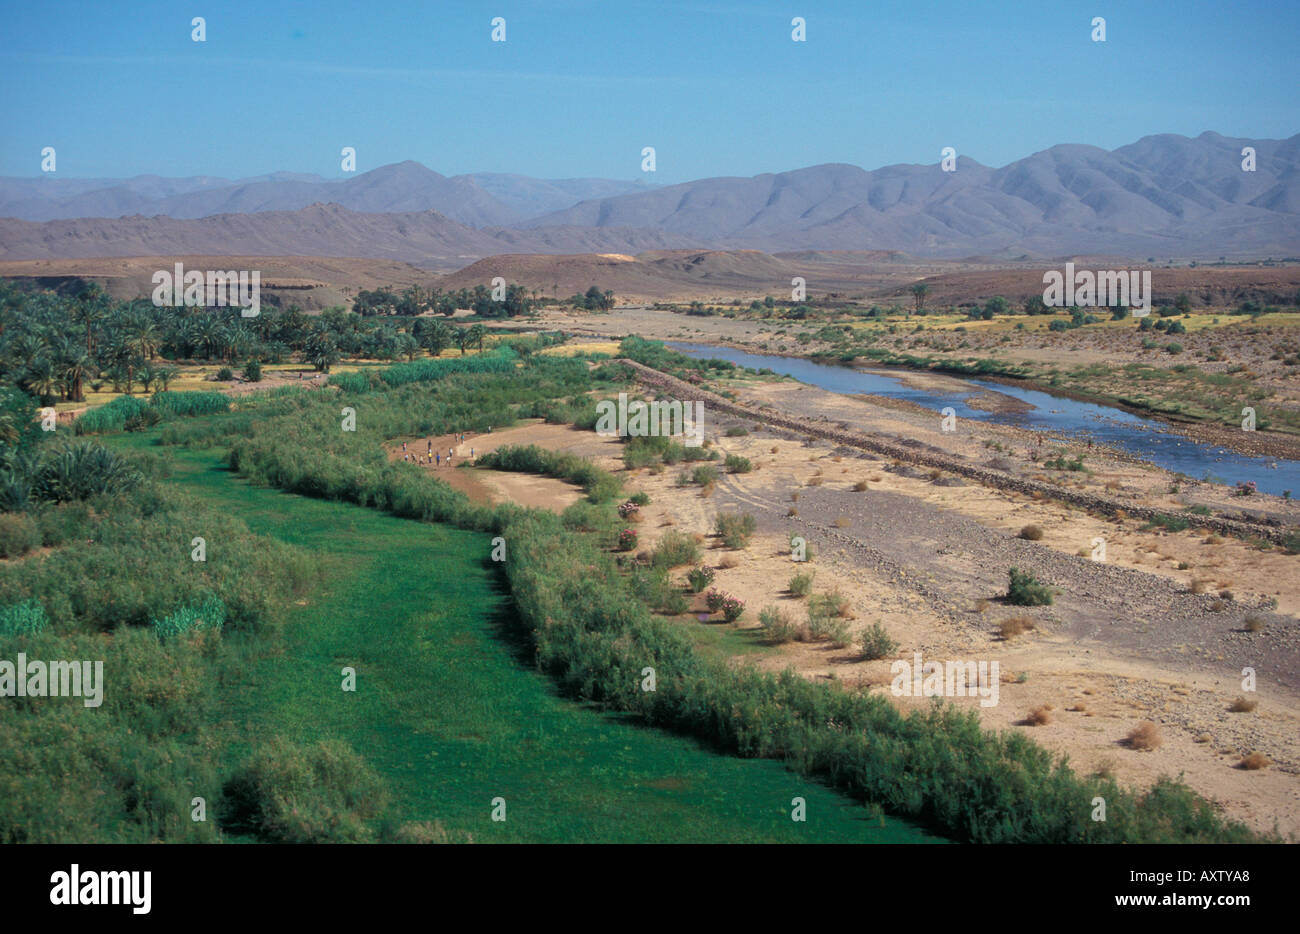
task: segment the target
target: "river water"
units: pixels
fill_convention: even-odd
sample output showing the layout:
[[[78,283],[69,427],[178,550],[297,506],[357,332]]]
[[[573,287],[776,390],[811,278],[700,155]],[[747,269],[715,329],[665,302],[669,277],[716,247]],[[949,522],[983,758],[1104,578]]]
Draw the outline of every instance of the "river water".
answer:
[[[706,344],[666,341],[668,347],[693,356],[720,359],[751,368],[765,368],[826,390],[843,394],[867,393],[914,402],[938,412],[950,406],[958,417],[1017,426],[1075,440],[1092,439],[1095,443],[1108,445],[1195,479],[1232,485],[1253,480],[1260,491],[1279,495],[1290,489],[1300,496],[1300,461],[1249,456],[1187,438],[1160,421],[1139,416],[1114,407],[1079,401],[1042,392],[984,380],[956,378],[965,388],[949,392],[918,389],[905,385],[901,378],[840,366],[826,365],[795,357],[762,355]],[[964,399],[981,389],[1001,393],[1032,406],[1024,412],[989,412],[967,406]]]

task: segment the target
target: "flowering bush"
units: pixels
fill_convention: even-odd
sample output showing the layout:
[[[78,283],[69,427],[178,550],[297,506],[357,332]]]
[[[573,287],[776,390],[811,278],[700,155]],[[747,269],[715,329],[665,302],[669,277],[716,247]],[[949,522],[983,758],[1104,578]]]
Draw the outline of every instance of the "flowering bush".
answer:
[[[1247,481],[1243,482],[1238,482],[1236,486],[1236,495],[1241,496],[1249,496],[1254,495],[1257,491],[1257,487],[1255,481]]]
[[[715,577],[715,571],[711,568],[707,566],[700,566],[690,570],[687,574],[687,580],[690,587],[693,592],[698,593],[704,590],[708,585],[712,583]]]
[[[626,520],[634,520],[639,517],[640,506],[636,503],[629,500],[618,507],[619,516]]]
[[[621,551],[631,551],[636,547],[638,539],[638,535],[635,529],[628,528],[621,531],[618,538],[618,546]]]
[[[732,622],[739,618],[744,611],[744,603],[740,599],[729,593],[715,589],[710,589],[706,595],[705,600],[706,604],[711,611],[716,612],[721,611],[726,621]]]

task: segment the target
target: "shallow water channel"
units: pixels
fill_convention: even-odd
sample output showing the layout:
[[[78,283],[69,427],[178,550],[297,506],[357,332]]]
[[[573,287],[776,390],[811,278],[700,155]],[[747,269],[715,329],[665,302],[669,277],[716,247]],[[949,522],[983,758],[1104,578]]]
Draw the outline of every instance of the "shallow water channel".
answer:
[[[965,388],[949,392],[921,389],[906,385],[902,378],[848,367],[821,364],[797,357],[752,354],[731,348],[697,343],[666,341],[667,347],[694,356],[719,359],[752,368],[764,368],[835,393],[850,394],[866,393],[911,401],[938,412],[950,406],[958,417],[1000,423],[1112,446],[1168,469],[1194,478],[1231,485],[1253,480],[1260,491],[1280,495],[1285,489],[1300,493],[1300,461],[1240,454],[1215,445],[1198,442],[1177,433],[1160,420],[1146,418],[1114,407],[1079,401],[1044,392],[988,381],[949,376]],[[991,412],[967,406],[965,398],[983,390],[1000,393],[1026,403],[1030,407],[1020,412]]]

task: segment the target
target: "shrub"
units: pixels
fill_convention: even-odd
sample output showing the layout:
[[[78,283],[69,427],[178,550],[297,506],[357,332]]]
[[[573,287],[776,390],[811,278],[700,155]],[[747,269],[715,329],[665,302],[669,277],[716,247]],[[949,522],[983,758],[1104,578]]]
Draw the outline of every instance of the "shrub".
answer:
[[[867,628],[860,637],[860,642],[864,658],[874,660],[886,657],[895,652],[898,646],[878,620]]]
[[[1040,541],[1043,537],[1043,530],[1038,525],[1030,524],[1025,526],[1020,530],[1019,537],[1025,540],[1032,541]]]
[[[167,616],[151,620],[151,628],[160,639],[168,639],[191,632],[204,631],[220,632],[226,620],[227,612],[224,603],[218,598],[210,596],[197,605],[183,607]]]
[[[1053,594],[1051,589],[1040,582],[1029,572],[1023,572],[1013,566],[1009,571],[1009,587],[1006,600],[1013,605],[1030,606],[1052,605],[1053,600]]]
[[[716,483],[721,476],[717,468],[709,465],[702,465],[693,469],[691,476],[691,482],[697,485],[704,486],[710,486]]]
[[[869,486],[868,482],[864,480],[859,480],[852,487],[853,491],[858,492],[862,492],[868,490]]]
[[[1183,531],[1190,527],[1190,521],[1184,517],[1165,514],[1158,514],[1143,526],[1143,531],[1158,527],[1171,532]]]
[[[1255,710],[1258,705],[1258,701],[1239,696],[1229,705],[1230,712],[1251,712]]]
[[[618,514],[622,519],[635,521],[639,518],[640,506],[630,500],[621,504],[618,508]]]
[[[794,596],[798,598],[806,597],[811,591],[814,575],[814,571],[809,571],[794,575],[790,580],[788,586],[789,592]]]
[[[752,515],[735,513],[720,513],[715,520],[715,530],[725,546],[731,548],[745,548],[749,544],[749,540],[756,528],[756,521]]]
[[[749,434],[748,430],[743,427],[738,426],[734,426],[727,429],[725,433],[726,437],[738,437],[745,436]]]
[[[726,621],[733,622],[742,615],[744,608],[744,603],[732,594],[712,588],[706,595],[705,599],[706,605],[711,612],[722,612]]]
[[[5,607],[0,607],[0,636],[34,636],[44,631],[49,622],[42,604],[32,598],[24,602]]]
[[[714,570],[707,566],[698,566],[688,571],[687,576],[688,584],[693,593],[699,593],[712,583],[716,575]]]
[[[381,779],[354,750],[339,741],[327,740],[305,748],[277,738],[259,750],[223,784],[217,820],[228,832],[249,834],[270,842],[293,843],[366,842],[375,839],[369,823],[385,808],[387,794]]]
[[[631,551],[636,548],[638,540],[638,534],[635,529],[625,528],[619,532],[617,547],[621,551]]]
[[[1270,760],[1264,754],[1257,752],[1253,752],[1242,759],[1238,766],[1244,770],[1258,770],[1266,768],[1272,764]]]
[[[129,415],[125,420],[122,426],[125,431],[132,432],[148,429],[160,423],[164,416],[155,408],[149,407],[138,414]]]
[[[33,496],[38,500],[55,503],[85,500],[96,495],[116,495],[127,492],[136,487],[143,479],[142,475],[122,456],[96,443],[83,441],[69,444],[57,450],[39,465],[32,486]]]
[[[828,617],[817,617],[817,633],[815,638],[829,642],[831,646],[838,649],[847,647],[852,642],[849,632],[848,624],[845,620]],[[812,627],[812,617],[810,617],[810,631]]]
[[[1025,631],[1034,629],[1036,624],[1032,618],[1025,616],[1017,616],[1003,620],[998,627],[1002,640],[1009,640],[1024,633]]]
[[[652,554],[652,564],[657,567],[674,568],[697,562],[700,556],[698,546],[692,538],[681,532],[674,530],[669,530],[663,534]]]
[[[1050,724],[1052,721],[1050,705],[1041,705],[1031,710],[1025,720],[1025,724],[1034,726]]]
[[[218,371],[215,377],[216,380],[225,382],[234,380],[234,374],[232,368],[223,366]]]
[[[251,361],[246,364],[242,374],[244,379],[250,382],[259,382],[262,377],[262,370],[260,362],[255,361]]]
[[[733,454],[729,454],[725,459],[724,463],[727,470],[731,473],[749,473],[752,469],[752,465],[749,459]]]
[[[769,642],[776,644],[788,643],[797,637],[798,629],[794,623],[778,608],[774,606],[767,606],[760,612],[759,620]]]
[[[42,544],[42,536],[40,528],[36,521],[24,513],[0,513],[0,558],[4,559],[17,557],[23,555]]]
[[[1127,735],[1125,742],[1131,749],[1149,751],[1158,748],[1163,742],[1157,726],[1153,722],[1144,721],[1139,724]]]
[[[851,617],[851,601],[837,590],[833,590],[811,597],[809,601],[809,612],[830,617]]]

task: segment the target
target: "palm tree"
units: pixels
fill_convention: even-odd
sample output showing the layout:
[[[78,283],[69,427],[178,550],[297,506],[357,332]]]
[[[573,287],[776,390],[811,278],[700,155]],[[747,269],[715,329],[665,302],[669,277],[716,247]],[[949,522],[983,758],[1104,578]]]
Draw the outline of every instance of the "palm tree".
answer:
[[[126,330],[127,343],[133,353],[146,362],[153,358],[156,353],[161,342],[161,334],[158,326],[151,316],[142,313],[136,315],[128,322]]]
[[[50,405],[54,400],[54,396],[60,389],[62,385],[54,367],[47,357],[34,360],[24,380],[31,392],[38,397],[43,405]]]
[[[94,352],[94,326],[107,316],[107,297],[98,285],[92,283],[78,298],[71,308],[71,318],[85,329],[86,349],[87,356],[92,356]]]
[[[915,309],[918,313],[924,306],[924,300],[929,291],[929,286],[923,282],[918,282],[911,287],[910,290],[914,298],[915,305]]]
[[[171,381],[179,376],[180,372],[178,367],[169,364],[161,367],[155,372],[155,378],[161,386],[163,391],[166,391]]]
[[[468,330],[467,343],[477,343],[480,354],[483,350],[483,341],[485,334],[485,327],[481,324],[474,324]]]
[[[472,329],[464,327],[455,327],[454,341],[459,348],[462,356],[465,355],[465,350],[467,345],[472,342],[469,332]]]
[[[85,381],[94,377],[96,370],[89,355],[85,354],[78,354],[65,360],[64,365],[63,375],[67,388],[67,396],[71,401],[80,402],[85,400],[83,386]]]

